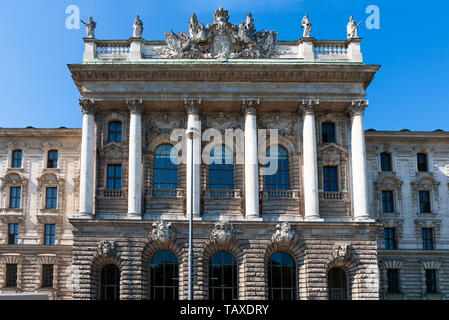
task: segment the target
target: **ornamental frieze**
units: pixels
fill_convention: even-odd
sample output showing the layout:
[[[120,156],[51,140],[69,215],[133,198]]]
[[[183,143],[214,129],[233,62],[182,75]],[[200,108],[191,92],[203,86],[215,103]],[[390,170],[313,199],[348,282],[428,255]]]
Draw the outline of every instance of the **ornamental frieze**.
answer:
[[[220,132],[225,132],[226,129],[238,129],[238,128],[242,129],[243,127],[242,119],[241,115],[237,114],[229,114],[221,112],[217,114],[209,114],[202,117],[202,123],[205,129],[209,128],[213,128],[222,131]]]
[[[298,134],[298,129],[296,124],[298,123],[298,117],[294,114],[271,114],[263,113],[258,116],[257,122],[258,128],[263,129],[278,129],[278,135],[282,137],[296,141]],[[269,131],[266,132],[269,134]]]
[[[183,115],[175,116],[173,114],[170,116],[165,113],[154,113],[149,116],[144,120],[145,134],[145,138],[147,143],[151,141],[155,137],[164,134],[171,134],[172,131],[176,129],[185,129],[185,118]]]
[[[246,17],[246,21],[241,23],[237,26],[229,23],[230,14],[221,7],[213,15],[214,22],[210,25],[205,26],[202,22],[198,23],[196,14],[192,14],[189,22],[188,33],[182,32],[175,33],[171,30],[164,34],[166,38],[167,47],[157,48],[156,51],[164,58],[180,58],[195,59],[195,58],[224,60],[239,58],[268,58],[275,54],[276,39],[277,35],[274,31],[256,31],[251,12]]]

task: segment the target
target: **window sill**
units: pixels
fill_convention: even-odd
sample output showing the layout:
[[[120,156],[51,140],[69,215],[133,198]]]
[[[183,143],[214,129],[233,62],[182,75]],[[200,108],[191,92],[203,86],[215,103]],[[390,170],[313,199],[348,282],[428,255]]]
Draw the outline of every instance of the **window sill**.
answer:
[[[43,168],[42,171],[45,172],[49,172],[58,173],[60,172],[60,168]]]

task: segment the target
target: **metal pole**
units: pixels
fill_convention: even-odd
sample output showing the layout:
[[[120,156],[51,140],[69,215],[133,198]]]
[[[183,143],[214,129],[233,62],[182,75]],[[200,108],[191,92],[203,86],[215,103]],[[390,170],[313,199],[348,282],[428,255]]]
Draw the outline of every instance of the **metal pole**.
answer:
[[[193,155],[194,151],[193,146],[194,146],[193,141],[194,133],[193,128],[189,128],[188,136],[191,140],[191,156],[190,179],[190,206],[189,229],[189,238],[188,261],[188,300],[193,300],[193,269],[193,264],[192,260],[193,252],[192,248],[193,244],[193,170],[194,166],[193,161]]]

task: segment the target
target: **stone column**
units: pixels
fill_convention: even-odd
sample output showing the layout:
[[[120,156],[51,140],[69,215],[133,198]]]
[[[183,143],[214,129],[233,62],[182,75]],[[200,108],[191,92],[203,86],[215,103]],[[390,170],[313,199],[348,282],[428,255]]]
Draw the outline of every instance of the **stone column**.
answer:
[[[137,219],[141,218],[142,210],[142,131],[142,106],[143,102],[142,99],[131,99],[127,101],[130,114],[129,150],[128,177],[128,218],[133,218]]]
[[[259,197],[258,168],[258,162],[257,119],[257,109],[261,101],[257,99],[246,99],[248,100],[243,100],[242,109],[245,118],[244,133],[245,139],[244,148],[245,152],[244,156],[245,166],[244,164],[245,176],[245,215],[246,219],[250,219],[259,218]]]
[[[192,142],[190,139],[186,139],[186,148],[187,152],[186,159],[186,208],[188,218],[192,214],[191,209],[193,207],[193,217],[199,218],[201,213],[200,210],[200,198],[201,194],[200,187],[200,179],[201,149],[201,123],[199,118],[201,103],[201,99],[185,99],[185,108],[187,116],[187,130],[192,128],[196,134],[194,135],[193,142],[193,150],[192,147]],[[193,172],[192,169],[192,153],[193,155]],[[193,206],[191,204],[191,198],[192,200]]]
[[[319,104],[319,100],[303,100],[298,110],[303,114],[303,180],[304,192],[305,220],[321,220],[319,213],[319,201],[318,180],[317,157],[316,131],[315,122],[315,107]]]
[[[363,123],[363,116],[364,110],[368,105],[368,101],[362,100],[354,100],[348,110],[351,118],[351,155],[352,177],[352,183],[353,215],[355,220],[360,221],[360,220],[371,221],[368,212],[367,196],[366,173],[366,158],[365,143]]]
[[[95,142],[94,123],[95,103],[94,99],[80,99],[79,101],[83,114],[82,140],[81,145],[80,173],[79,214],[79,218],[92,218],[93,212],[94,179],[94,168]]]

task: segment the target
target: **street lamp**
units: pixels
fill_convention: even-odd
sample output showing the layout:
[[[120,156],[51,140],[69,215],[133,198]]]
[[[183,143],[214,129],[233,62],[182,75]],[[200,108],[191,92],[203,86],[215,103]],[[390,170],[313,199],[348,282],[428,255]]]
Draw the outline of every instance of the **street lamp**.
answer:
[[[190,164],[190,206],[189,229],[189,237],[188,260],[188,300],[193,300],[193,264],[192,260],[193,252],[193,179],[194,181],[193,172],[194,164],[193,162],[194,156],[193,157],[194,152],[194,141],[199,135],[199,130],[193,127],[187,128],[186,134],[187,138],[191,141],[191,147],[190,151],[191,155]]]

